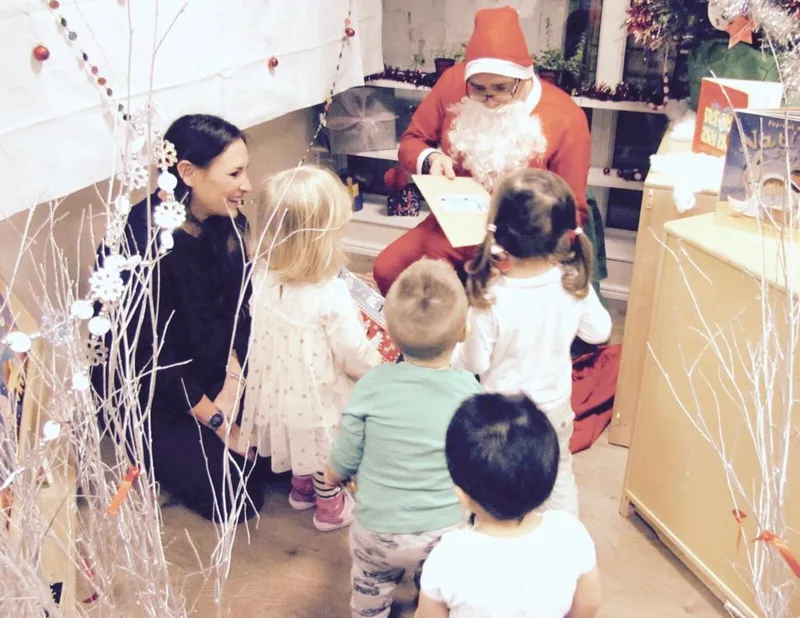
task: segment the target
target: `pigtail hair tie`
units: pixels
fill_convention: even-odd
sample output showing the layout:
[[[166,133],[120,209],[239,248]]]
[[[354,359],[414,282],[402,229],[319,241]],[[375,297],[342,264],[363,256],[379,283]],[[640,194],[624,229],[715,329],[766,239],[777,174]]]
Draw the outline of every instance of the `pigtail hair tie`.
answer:
[[[487,228],[486,228],[489,233],[496,233],[497,229],[496,225],[491,223],[487,225]]]

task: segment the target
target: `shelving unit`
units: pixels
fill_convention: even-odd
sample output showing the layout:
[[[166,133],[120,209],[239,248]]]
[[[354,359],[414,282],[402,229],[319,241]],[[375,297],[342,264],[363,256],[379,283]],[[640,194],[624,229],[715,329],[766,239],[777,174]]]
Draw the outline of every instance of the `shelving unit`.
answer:
[[[602,173],[605,168],[611,168],[613,163],[617,122],[620,112],[666,115],[678,102],[670,101],[665,109],[654,110],[647,102],[615,101],[603,101],[582,97],[572,97],[580,107],[592,110],[591,127],[591,167],[589,171],[588,182],[605,221],[610,189],[644,192],[644,181],[625,180],[617,176],[617,169],[610,169],[608,174]],[[371,195],[363,212],[356,214],[343,242],[349,250],[369,255],[377,255],[383,247],[418,222],[419,218],[401,219],[385,215],[385,198]],[[608,1],[603,3],[594,79],[597,83],[616,84],[622,80],[627,38],[625,24],[627,2],[616,3]],[[636,239],[636,231],[606,227],[605,236],[609,276],[600,286],[607,297],[627,301],[631,277]],[[366,86],[393,89],[399,101],[412,102],[421,100],[431,88],[385,79],[367,81]],[[553,0],[540,9],[556,23],[565,20],[568,13],[562,0]],[[385,150],[342,156],[392,161],[398,160],[396,147]],[[429,11],[431,4],[413,3],[413,10],[421,15],[433,15],[437,11]],[[446,10],[453,10],[455,4],[448,4]],[[338,156],[334,156],[334,163],[339,163]],[[411,8],[403,3],[403,10]]]
[[[610,174],[604,174],[603,168],[597,167],[591,167],[589,173],[589,186],[609,188],[618,188],[642,191],[645,182],[641,181],[626,180],[617,176],[617,169],[610,168]],[[363,152],[341,156],[369,158],[392,161],[398,161],[398,155],[397,147],[391,149]]]

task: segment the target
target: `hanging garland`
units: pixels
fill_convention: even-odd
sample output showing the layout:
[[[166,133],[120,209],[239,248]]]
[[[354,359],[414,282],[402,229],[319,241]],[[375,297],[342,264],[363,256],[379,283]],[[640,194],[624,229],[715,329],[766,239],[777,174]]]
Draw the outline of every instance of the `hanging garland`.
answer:
[[[415,69],[402,69],[395,67],[385,65],[382,72],[369,75],[364,78],[365,82],[380,80],[390,80],[409,84],[420,87],[432,87],[436,82],[438,77],[436,73],[428,73]]]
[[[108,83],[107,79],[102,75],[99,67],[90,60],[89,55],[83,50],[79,48],[78,53],[82,66],[89,78],[107,98],[108,102],[113,105],[114,91]],[[55,19],[57,24],[70,45],[75,44],[79,37],[77,32],[70,26],[68,21],[60,12],[61,5],[59,0],[44,0]],[[33,50],[34,57],[41,62],[45,61],[51,56],[48,48],[40,43]],[[117,104],[116,110],[125,122],[130,118],[122,104]]]

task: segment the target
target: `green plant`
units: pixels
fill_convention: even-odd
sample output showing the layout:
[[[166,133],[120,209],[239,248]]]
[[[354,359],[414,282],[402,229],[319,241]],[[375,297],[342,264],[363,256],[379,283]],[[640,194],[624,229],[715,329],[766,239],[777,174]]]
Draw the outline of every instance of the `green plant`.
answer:
[[[421,53],[416,53],[411,56],[412,68],[417,69],[421,69],[424,65],[426,61],[425,56]]]
[[[457,62],[463,60],[466,48],[466,43],[462,43],[456,45],[446,46],[435,48],[432,53],[434,59],[451,59]]]
[[[541,52],[532,56],[536,67],[540,71],[565,72],[578,77],[582,70],[584,57],[585,39],[585,34],[580,37],[575,53],[569,59],[565,58],[564,54],[560,47],[558,48],[551,46],[551,24],[549,18],[546,21],[545,31],[546,49]]]

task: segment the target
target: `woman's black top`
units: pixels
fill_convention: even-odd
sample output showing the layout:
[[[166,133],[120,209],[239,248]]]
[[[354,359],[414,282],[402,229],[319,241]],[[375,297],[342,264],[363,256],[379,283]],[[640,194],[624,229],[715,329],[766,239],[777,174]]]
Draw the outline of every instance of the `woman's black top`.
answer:
[[[158,357],[158,368],[153,403],[154,419],[164,413],[186,414],[205,395],[213,400],[219,392],[226,377],[231,341],[239,359],[243,361],[246,355],[250,326],[248,306],[249,294],[245,294],[241,306],[237,311],[244,274],[244,256],[234,234],[232,220],[222,217],[211,217],[201,224],[202,230],[198,238],[180,229],[173,232],[174,248],[158,260],[153,279],[153,293],[158,295],[158,314],[156,331],[163,342]],[[147,200],[131,208],[125,237],[132,250],[141,253],[148,240]],[[153,351],[152,324],[149,310],[145,309],[136,352],[137,369],[141,371],[152,366]],[[146,378],[141,385],[141,397],[147,396],[149,384]],[[158,196],[151,196],[151,208],[158,204]]]

